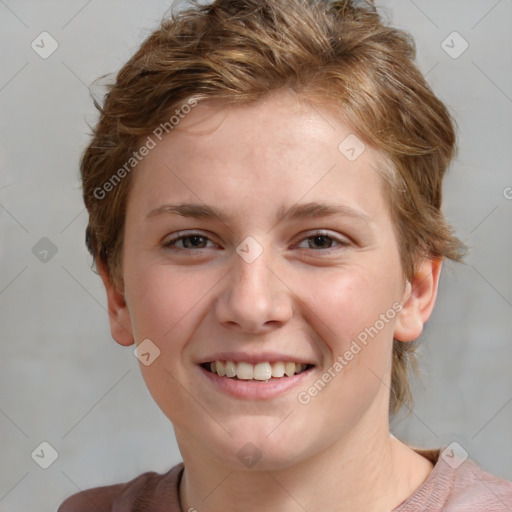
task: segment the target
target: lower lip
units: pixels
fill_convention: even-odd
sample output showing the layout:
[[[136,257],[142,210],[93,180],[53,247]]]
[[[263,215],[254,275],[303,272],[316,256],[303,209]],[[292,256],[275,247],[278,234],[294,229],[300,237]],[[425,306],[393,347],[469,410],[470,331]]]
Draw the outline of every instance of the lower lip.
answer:
[[[306,378],[310,375],[314,367],[304,371],[291,377],[284,377],[273,380],[266,381],[246,380],[241,380],[233,378],[222,377],[207,370],[200,366],[199,368],[203,374],[210,382],[214,387],[222,392],[237,398],[250,399],[267,399],[276,397],[285,393],[302,382]]]

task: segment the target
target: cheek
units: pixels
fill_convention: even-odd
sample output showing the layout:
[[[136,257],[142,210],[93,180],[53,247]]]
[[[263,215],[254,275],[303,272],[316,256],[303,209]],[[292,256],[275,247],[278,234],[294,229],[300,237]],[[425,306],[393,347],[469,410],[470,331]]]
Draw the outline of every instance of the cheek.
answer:
[[[377,322],[379,331],[392,331],[394,316],[393,304],[399,296],[396,282],[392,277],[393,272],[377,265],[358,265],[350,268],[334,269],[328,273],[318,273],[318,277],[306,275],[296,280],[300,285],[301,295],[304,299],[305,309],[311,311],[310,318],[327,339],[331,339],[336,348],[343,349],[347,342],[353,339]],[[388,313],[383,326],[379,320],[382,315]]]
[[[126,271],[131,278],[126,285],[126,296],[130,311],[133,329],[137,341],[148,338],[164,349],[169,345],[175,347],[180,344],[176,337],[178,330],[180,339],[185,337],[184,329],[201,307],[201,301],[215,281],[213,277],[209,278],[204,272],[200,273],[195,268],[173,268],[160,263],[151,264],[135,263],[134,265],[127,265]],[[130,267],[134,269],[129,275]],[[143,272],[136,269],[144,269]]]
[[[179,268],[173,269],[169,266],[133,260],[133,265],[127,257],[126,273],[133,269],[126,287],[127,301],[129,305],[133,331],[137,344],[145,339],[151,340],[159,349],[159,356],[149,365],[140,364],[141,374],[151,395],[160,408],[176,425],[187,424],[187,418],[183,412],[190,409],[189,395],[183,392],[183,385],[187,380],[184,372],[182,355],[187,342],[192,336],[202,310],[201,300],[212,285],[208,286],[206,276],[196,271]]]
[[[307,321],[321,338],[326,351],[325,365],[320,379],[329,382],[324,386],[316,381],[311,388],[301,390],[303,394],[298,399],[301,404],[310,402],[317,411],[327,411],[334,424],[342,424],[348,429],[368,408],[377,396],[387,396],[389,386],[388,382],[391,371],[393,331],[397,315],[395,299],[398,287],[392,277],[392,266],[387,273],[384,268],[374,271],[366,266],[334,271],[328,280],[322,278],[323,288],[312,286],[314,280],[309,280],[309,285],[303,289],[315,290],[309,294],[305,310],[310,311]]]
[[[321,339],[325,354],[325,364],[323,377],[329,380],[330,393],[323,393],[317,403],[318,407],[330,407],[335,416],[339,414],[347,415],[347,410],[351,410],[350,417],[357,417],[378,393],[387,393],[386,384],[391,372],[393,333],[397,315],[396,300],[399,296],[397,283],[400,268],[394,265],[378,265],[375,261],[363,263],[362,258],[360,264],[345,268],[333,270],[330,276],[326,275],[317,280],[309,279],[308,285],[304,282],[303,297],[308,297],[307,310],[311,311],[307,320]],[[335,401],[329,406],[332,395],[336,397]],[[309,297],[304,291],[310,290]]]

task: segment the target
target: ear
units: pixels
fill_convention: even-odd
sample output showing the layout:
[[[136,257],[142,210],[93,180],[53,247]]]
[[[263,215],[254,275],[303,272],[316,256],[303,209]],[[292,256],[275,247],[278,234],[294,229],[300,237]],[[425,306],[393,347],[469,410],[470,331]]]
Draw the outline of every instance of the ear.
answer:
[[[403,308],[395,325],[394,338],[400,341],[411,341],[417,339],[422,333],[424,324],[428,319],[432,313],[437,295],[439,280],[441,272],[442,262],[441,258],[425,259],[415,272],[412,282],[408,281],[406,287],[402,301]]]
[[[108,305],[108,309],[110,328],[112,336],[117,343],[124,346],[128,346],[134,344],[134,339],[129,311],[125,301],[123,292],[118,290],[114,284],[111,276],[106,264],[98,258],[96,262],[98,270],[106,290]]]

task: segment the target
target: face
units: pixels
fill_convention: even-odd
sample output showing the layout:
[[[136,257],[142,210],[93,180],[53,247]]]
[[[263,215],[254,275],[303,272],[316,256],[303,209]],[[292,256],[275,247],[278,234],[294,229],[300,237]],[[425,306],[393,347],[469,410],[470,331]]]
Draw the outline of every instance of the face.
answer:
[[[356,158],[343,142],[352,131],[325,109],[311,108],[289,93],[280,92],[250,106],[225,107],[214,103],[200,104],[150,152],[136,168],[127,207],[123,252],[123,294],[109,293],[109,305],[115,317],[112,332],[120,344],[143,343],[146,362],[159,354],[150,365],[140,363],[144,378],[154,399],[173,424],[183,456],[199,452],[230,467],[244,467],[243,454],[262,454],[258,469],[285,467],[345,442],[356,434],[386,424],[393,336],[403,329],[400,310],[405,288],[397,242],[378,171],[383,159],[369,146]]]

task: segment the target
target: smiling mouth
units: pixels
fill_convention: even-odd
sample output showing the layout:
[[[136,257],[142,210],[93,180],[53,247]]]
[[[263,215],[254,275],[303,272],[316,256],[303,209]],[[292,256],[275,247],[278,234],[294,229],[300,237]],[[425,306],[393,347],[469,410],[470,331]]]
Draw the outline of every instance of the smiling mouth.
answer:
[[[220,361],[214,361],[201,364],[204,369],[221,377],[225,377],[236,380],[257,381],[262,381],[277,380],[283,378],[288,378],[298,374],[309,370],[314,365],[291,362],[264,362],[253,364],[246,362]]]

